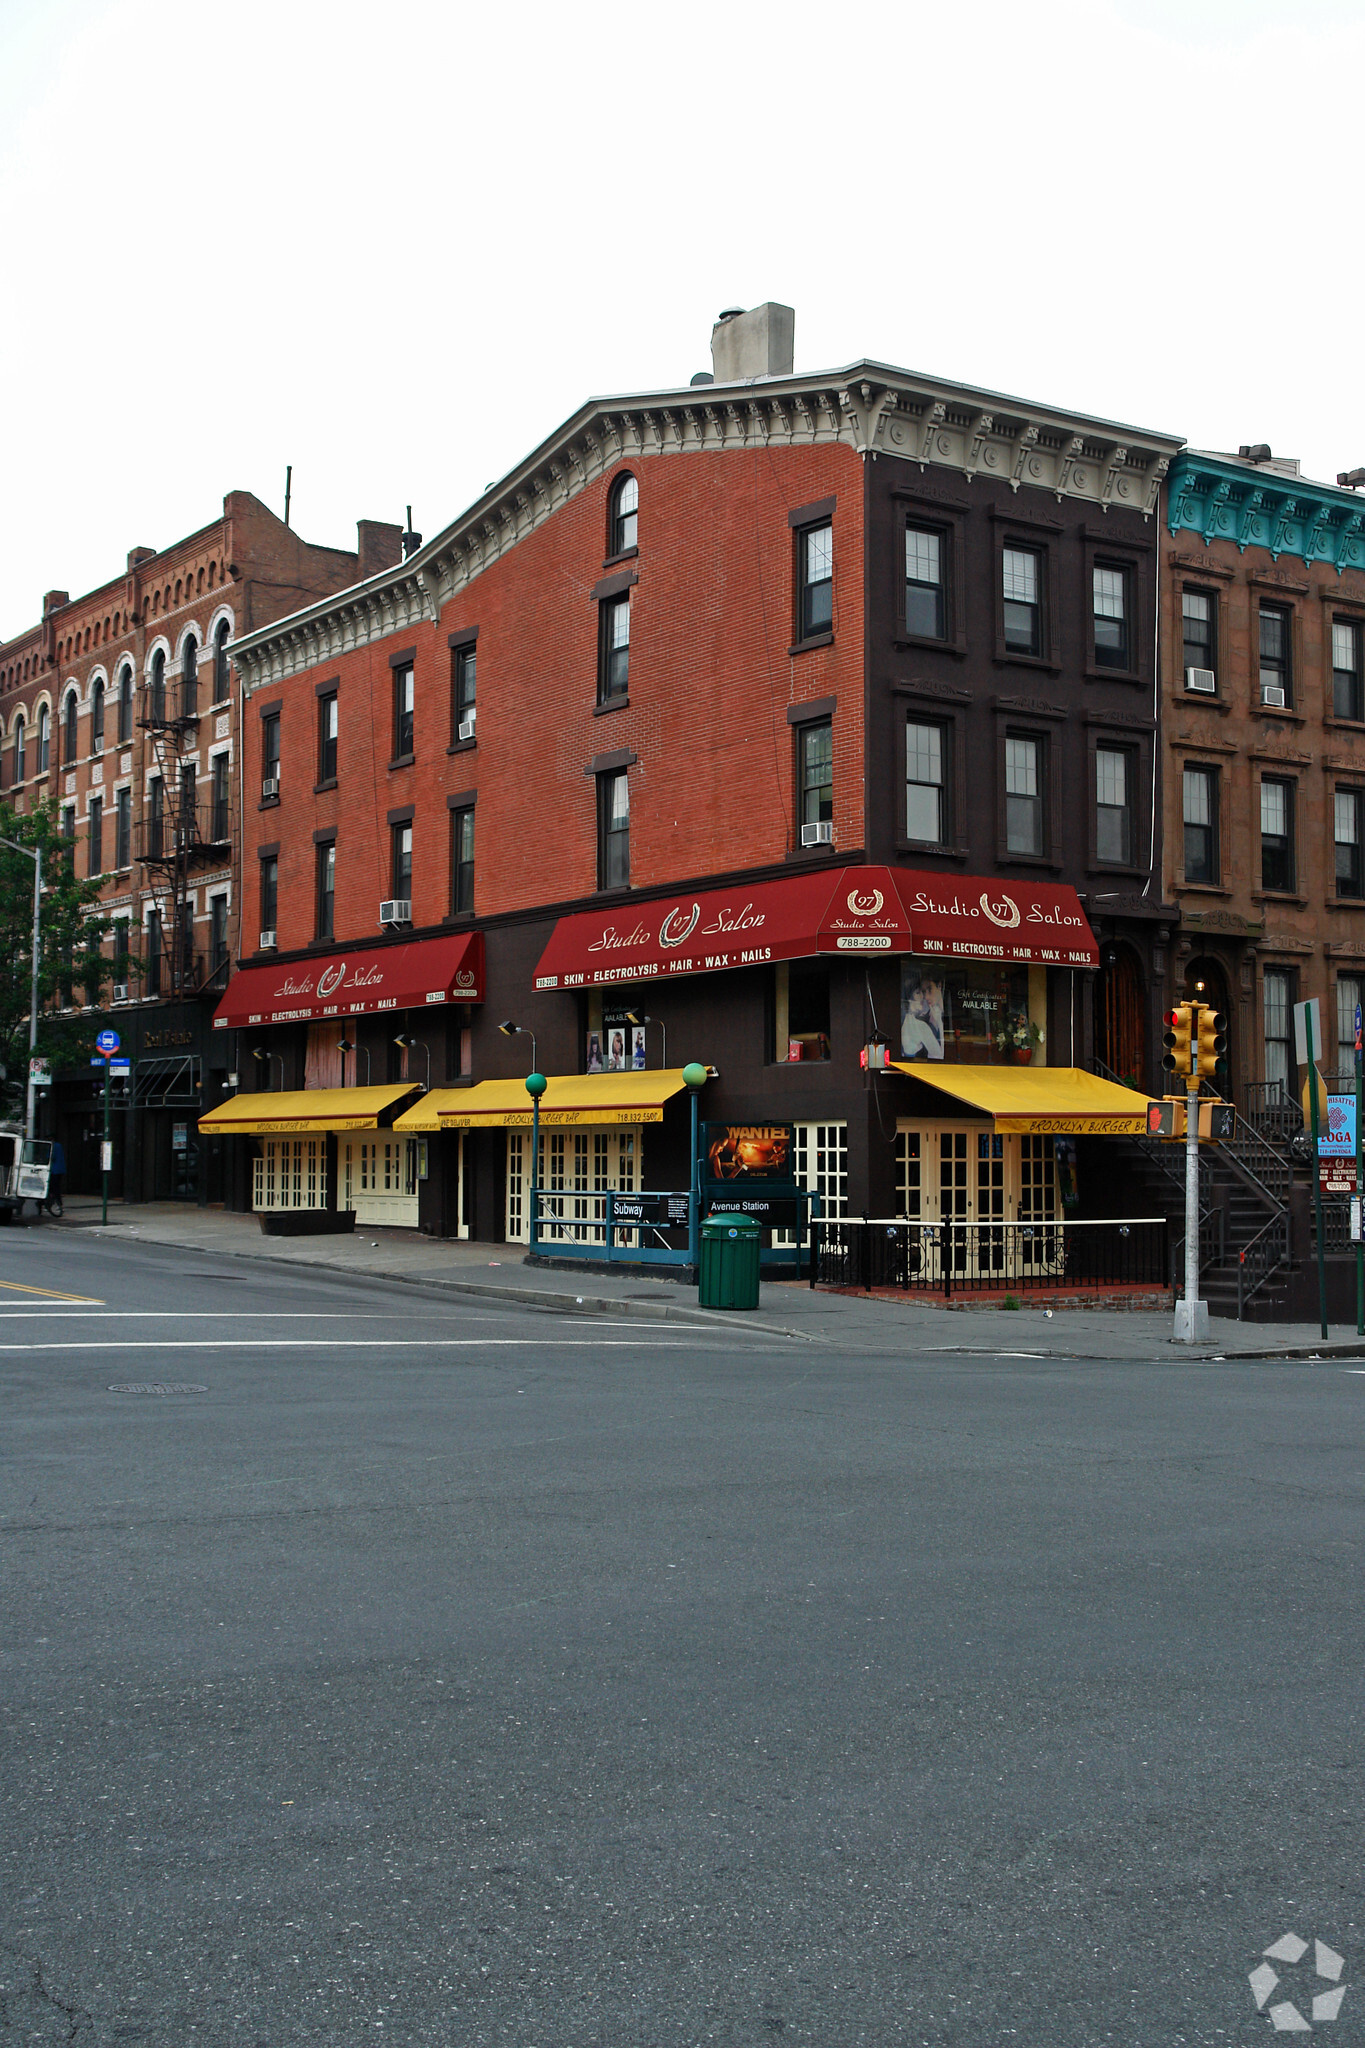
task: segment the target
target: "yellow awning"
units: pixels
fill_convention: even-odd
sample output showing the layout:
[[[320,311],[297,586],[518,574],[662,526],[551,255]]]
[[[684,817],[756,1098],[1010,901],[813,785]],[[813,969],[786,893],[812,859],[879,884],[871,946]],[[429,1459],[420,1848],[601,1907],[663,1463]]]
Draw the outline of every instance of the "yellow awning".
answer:
[[[1141,1135],[1146,1129],[1147,1097],[1077,1067],[1028,1069],[1020,1066],[947,1066],[931,1061],[893,1062],[897,1070],[993,1117],[997,1131],[1012,1133],[1071,1135]]]
[[[379,1128],[382,1114],[414,1093],[414,1083],[379,1086],[238,1094],[199,1118],[199,1131],[222,1135],[277,1135]]]
[[[435,1132],[441,1128],[443,1113],[456,1109],[468,1101],[475,1089],[433,1089],[422,1095],[394,1120],[393,1130],[407,1134]]]
[[[662,1122],[664,1103],[686,1087],[681,1068],[590,1075],[550,1076],[540,1106],[540,1126],[620,1126]],[[522,1079],[482,1082],[469,1089],[439,1091],[440,1128],[447,1129],[531,1126],[532,1104]]]

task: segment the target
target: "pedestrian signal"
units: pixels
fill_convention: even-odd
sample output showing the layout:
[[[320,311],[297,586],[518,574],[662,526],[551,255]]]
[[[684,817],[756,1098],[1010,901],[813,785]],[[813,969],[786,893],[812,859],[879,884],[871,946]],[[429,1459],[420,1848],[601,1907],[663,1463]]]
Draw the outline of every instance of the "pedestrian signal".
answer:
[[[1192,1007],[1188,1004],[1184,1004],[1172,1010],[1167,1016],[1163,1042],[1164,1047],[1162,1065],[1166,1072],[1188,1075],[1191,1071],[1193,1024]]]
[[[1175,1119],[1174,1115],[1176,1104],[1171,1100],[1149,1101],[1147,1108],[1147,1135],[1157,1138],[1172,1138],[1175,1134]]]
[[[1202,1075],[1212,1075],[1218,1062],[1225,1057],[1227,1048],[1227,1032],[1225,1015],[1211,1008],[1202,1006],[1198,1010],[1197,1030],[1198,1070]]]
[[[1231,1140],[1235,1134],[1235,1108],[1231,1103],[1205,1100],[1199,1104],[1199,1138],[1217,1142]]]

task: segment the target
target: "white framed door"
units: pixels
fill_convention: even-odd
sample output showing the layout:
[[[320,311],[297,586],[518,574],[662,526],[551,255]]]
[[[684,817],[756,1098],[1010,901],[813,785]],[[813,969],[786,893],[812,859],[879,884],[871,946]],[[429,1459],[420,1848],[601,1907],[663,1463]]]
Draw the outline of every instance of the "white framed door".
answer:
[[[821,1196],[821,1218],[832,1219],[846,1217],[848,1205],[848,1134],[846,1121],[800,1122],[794,1125],[793,1176],[795,1184]],[[794,1230],[773,1230],[772,1243],[775,1248],[796,1247],[799,1234]]]
[[[642,1187],[642,1133],[637,1128],[573,1127],[540,1131],[541,1242],[606,1247],[606,1192],[634,1192]],[[507,1133],[506,1232],[508,1242],[529,1243],[529,1210],[527,1176],[531,1153],[531,1132],[519,1127]],[[617,1247],[632,1241],[623,1233],[617,1233]]]
[[[1042,1229],[1006,1230],[1005,1225],[1037,1226],[1059,1219],[1060,1205],[1054,1142],[1052,1137],[1001,1133],[979,1123],[939,1122],[921,1125],[901,1118],[897,1125],[895,1158],[898,1211],[903,1217],[926,1225],[921,1251],[928,1274],[957,1273],[977,1278],[1019,1269],[1052,1270],[1062,1259],[1061,1232]]]
[[[419,1140],[382,1131],[338,1138],[339,1208],[355,1211],[358,1222],[416,1228],[418,1223],[418,1192]]]

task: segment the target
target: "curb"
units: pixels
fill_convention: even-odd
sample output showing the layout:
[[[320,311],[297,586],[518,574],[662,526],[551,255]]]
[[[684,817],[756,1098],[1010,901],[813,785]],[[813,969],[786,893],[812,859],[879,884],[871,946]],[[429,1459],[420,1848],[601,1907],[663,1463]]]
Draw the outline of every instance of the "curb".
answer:
[[[281,1266],[347,1281],[368,1281],[458,1293],[556,1313],[618,1316],[624,1319],[676,1323],[715,1329],[731,1312],[688,1308],[666,1302],[631,1301],[539,1288],[515,1288],[487,1282],[370,1269],[349,1269],[311,1260],[208,1247],[199,1243],[158,1237],[139,1237],[139,1244],[161,1248],[187,1250],[206,1257],[240,1260],[266,1268]],[[737,1330],[809,1343],[818,1341],[808,1332],[764,1322],[748,1321],[747,1317]],[[73,1222],[65,1227],[125,1230],[138,1227],[126,1224],[90,1225]]]

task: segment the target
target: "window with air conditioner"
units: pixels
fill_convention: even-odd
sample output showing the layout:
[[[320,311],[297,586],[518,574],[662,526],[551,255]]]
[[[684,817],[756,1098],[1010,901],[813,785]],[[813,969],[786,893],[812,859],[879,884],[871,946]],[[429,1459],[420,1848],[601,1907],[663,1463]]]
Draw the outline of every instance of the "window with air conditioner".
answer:
[[[797,728],[800,844],[807,847],[834,843],[833,807],[832,722],[823,720]]]
[[[280,714],[276,712],[264,716],[261,723],[262,743],[262,801],[278,799],[280,784],[281,739]]]
[[[278,856],[263,856],[260,861],[259,906],[259,943],[261,947],[274,947],[276,940],[278,890]]]
[[[452,655],[452,721],[456,743],[472,740],[476,737],[477,651],[475,644],[455,648]]]
[[[1186,690],[1213,695],[1217,689],[1215,640],[1216,618],[1216,598],[1209,592],[1184,588],[1182,592],[1182,651]]]
[[[1259,678],[1261,704],[1270,708],[1288,708],[1292,702],[1291,661],[1291,615],[1285,607],[1263,604],[1259,608]]]

